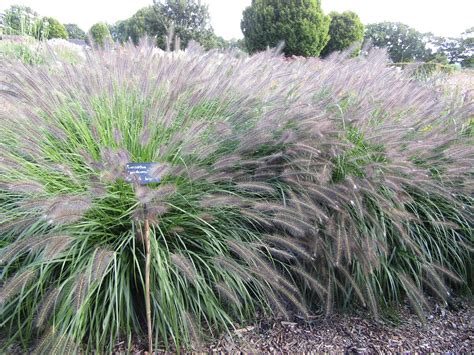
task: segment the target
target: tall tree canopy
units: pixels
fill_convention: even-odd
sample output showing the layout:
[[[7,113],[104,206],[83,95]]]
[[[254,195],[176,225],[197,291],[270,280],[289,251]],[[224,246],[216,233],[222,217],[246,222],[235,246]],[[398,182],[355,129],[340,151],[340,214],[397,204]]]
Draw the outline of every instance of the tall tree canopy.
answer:
[[[329,32],[330,18],[324,14],[321,8],[319,0],[296,0],[292,1],[282,0],[252,0],[252,4],[244,10],[241,24],[241,28],[245,38],[245,44],[250,53],[266,49],[267,46],[274,47],[281,41],[285,41],[284,53],[287,55],[318,56],[329,40]]]
[[[109,28],[111,34],[113,39],[122,43],[128,41],[130,38],[136,45],[142,37],[146,35],[153,36],[157,35],[151,30],[151,24],[155,22],[156,14],[152,6],[148,6],[137,11],[133,16],[128,19],[118,22]]]
[[[426,44],[424,39],[425,35],[410,27],[402,23],[382,22],[384,23],[369,24],[366,29],[365,40],[370,41],[375,47],[386,48],[391,60],[397,63],[404,62],[421,61],[426,59],[430,55],[431,51],[427,49]]]
[[[98,46],[104,46],[107,41],[107,40],[111,39],[110,31],[109,30],[107,24],[103,23],[96,23],[90,28],[89,33],[94,43]]]
[[[177,38],[183,48],[187,45],[190,40],[197,41],[207,48],[219,46],[221,42],[214,34],[210,21],[210,17],[208,7],[197,0],[155,0],[153,5],[140,9],[130,18],[126,20],[117,22],[111,29],[112,38],[121,42],[131,39],[136,45],[140,38],[146,35],[156,38],[158,46],[165,49],[168,45],[172,48]]]
[[[329,30],[330,40],[324,48],[321,54],[325,56],[335,51],[340,51],[345,49],[352,45],[353,43],[362,41],[364,37],[364,26],[360,20],[359,16],[355,13],[351,11],[347,11],[342,13],[332,12],[329,15],[331,19]]]
[[[442,55],[452,64],[460,64],[464,67],[468,67],[470,68],[474,67],[474,26],[462,33],[461,37],[455,38],[451,37],[447,38],[434,36],[430,37],[429,43],[433,47],[437,48],[437,54]]]
[[[26,6],[16,5],[12,5],[5,11],[4,16],[4,26],[5,34],[14,35],[28,35],[38,37],[38,25],[41,20],[37,12]]]
[[[156,15],[147,19],[147,24],[151,33],[157,35],[157,43],[161,48],[166,48],[168,44],[173,43],[174,39],[179,38],[181,45],[185,47],[192,40],[199,42],[205,47],[210,47],[215,40],[215,36],[210,21],[209,7],[198,0],[154,0],[154,4],[153,9]]]
[[[87,37],[85,32],[76,24],[66,24],[64,25],[68,34],[69,38],[74,39],[78,39],[85,40],[86,38]]]
[[[67,39],[68,37],[68,33],[64,25],[54,18],[50,17],[44,17],[42,21],[42,26],[44,26],[45,30],[46,37],[47,39],[58,38]]]

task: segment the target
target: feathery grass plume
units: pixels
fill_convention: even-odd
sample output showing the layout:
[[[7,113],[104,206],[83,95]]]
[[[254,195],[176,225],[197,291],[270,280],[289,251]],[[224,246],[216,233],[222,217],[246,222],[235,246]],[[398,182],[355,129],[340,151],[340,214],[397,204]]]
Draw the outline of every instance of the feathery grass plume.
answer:
[[[171,254],[170,258],[173,263],[182,274],[192,284],[197,283],[199,277],[194,266],[190,260],[185,256],[181,254]]]
[[[430,306],[423,294],[423,292],[406,274],[400,273],[398,277],[405,287],[405,291],[409,301],[415,311],[420,317],[422,319],[424,319],[424,308],[430,309]]]
[[[429,266],[427,265],[423,265],[423,269],[427,276],[423,281],[425,285],[426,285],[431,289],[432,293],[439,297],[439,299],[444,301],[450,295],[446,285],[438,273]]]
[[[64,251],[68,249],[73,241],[73,238],[72,238],[68,236],[55,236],[53,239],[45,244],[45,247],[43,253],[43,257],[45,260],[49,260],[53,259]]]
[[[221,195],[215,194],[213,195],[205,196],[200,202],[200,206],[204,208],[230,207],[238,207],[242,205],[243,201],[241,198],[233,196],[227,195]]]
[[[47,246],[51,243],[55,243],[59,239],[65,241],[67,247],[70,240],[70,238],[66,236],[50,235],[45,236],[41,235],[39,236],[34,236],[25,238],[14,242],[8,246],[2,249],[0,256],[0,264],[5,264],[12,261],[16,258],[27,252],[36,251],[42,249]]]
[[[91,274],[91,280],[94,281],[99,279],[103,277],[106,270],[116,253],[113,251],[102,248],[96,248],[94,257],[92,261]]]
[[[263,214],[243,209],[239,211],[240,214],[246,218],[247,218],[250,224],[259,227],[263,228],[265,230],[271,230],[273,226],[268,216],[266,216]]]
[[[293,266],[292,265],[292,270],[298,275],[303,278],[318,295],[322,301],[323,299],[324,301],[324,295],[326,295],[328,291],[321,281],[319,281],[316,277],[305,271],[304,266],[300,264],[299,265]]]
[[[38,328],[42,328],[46,325],[49,320],[50,316],[54,309],[59,296],[61,292],[61,288],[57,287],[52,289],[44,296],[40,306],[38,309],[35,319],[35,326]]]
[[[92,207],[92,203],[89,197],[69,195],[64,195],[60,196],[56,196],[46,203],[43,219],[47,220],[48,224],[60,225],[74,223],[81,219],[86,212]]]
[[[430,265],[425,265],[427,268],[432,267],[438,271],[438,272],[447,277],[452,281],[458,283],[463,283],[464,281],[455,273],[447,268],[441,265],[434,263]]]
[[[240,300],[237,294],[223,282],[215,283],[215,287],[220,297],[225,300],[228,304],[236,307],[239,309],[243,307]]]
[[[334,286],[335,282],[334,275],[331,274],[333,273],[329,273],[329,277],[327,279],[328,284],[326,290],[327,290],[326,294],[326,298],[325,309],[326,307],[325,313],[326,317],[328,317],[333,314],[334,302]]]
[[[155,190],[146,186],[136,183],[135,186],[135,193],[136,197],[142,204],[146,204],[152,201],[155,197]]]
[[[292,260],[296,258],[295,255],[284,250],[279,249],[270,247],[267,247],[266,250],[273,256],[280,260],[285,260],[287,261]]]
[[[0,264],[5,264],[11,261],[15,258],[19,256],[27,250],[29,249],[28,247],[29,243],[32,238],[25,238],[20,240],[19,240],[3,248],[2,249],[0,253]]]
[[[153,177],[162,179],[171,172],[171,168],[170,164],[165,163],[161,163],[153,166],[150,170],[149,175]]]
[[[56,340],[52,347],[51,346],[50,354],[55,355],[57,354],[60,355],[78,354],[78,347],[76,343],[74,341],[69,334],[65,333],[62,333]]]
[[[184,312],[184,321],[187,326],[187,330],[188,336],[193,348],[195,350],[200,348],[202,343],[200,333],[195,320],[192,315],[188,312]]]
[[[297,308],[300,312],[306,316],[308,315],[308,311],[306,306],[302,303],[302,297],[301,293],[297,287],[283,277],[278,270],[277,270],[263,261],[262,262],[258,262],[256,266],[251,267],[252,273],[256,275],[269,284],[274,291],[286,299]]]
[[[73,286],[73,295],[74,307],[76,311],[76,312],[80,309],[84,302],[88,291],[89,285],[89,279],[86,273],[80,273],[76,278],[74,283]]]
[[[288,320],[291,318],[290,315],[288,308],[276,294],[269,288],[265,290],[268,291],[265,293],[271,305],[278,313],[280,315],[286,320]]]
[[[276,191],[275,190],[273,186],[269,184],[260,182],[240,182],[236,184],[237,188],[246,191],[258,193],[263,193],[272,194]]]
[[[285,215],[280,215],[279,215],[273,218],[272,219],[273,225],[292,236],[298,238],[302,238],[305,236],[305,232],[301,227],[300,223],[293,220],[289,220],[285,217],[285,219],[281,218]]]
[[[266,265],[265,260],[262,255],[261,255],[254,249],[252,245],[244,242],[232,240],[228,240],[227,245],[231,251],[243,260],[249,265],[260,265],[258,266]]]
[[[23,290],[23,288],[27,286],[35,277],[38,271],[34,269],[29,269],[27,270],[21,271],[17,273],[3,284],[0,290],[0,305],[4,305],[8,300],[15,296]]]
[[[365,306],[366,308],[366,303],[365,298],[361,289],[349,272],[346,268],[338,264],[337,269],[337,270],[342,273],[347,281],[349,281],[353,289],[360,301],[364,308]]]
[[[308,260],[312,260],[313,258],[311,254],[305,249],[303,245],[301,245],[299,241],[294,239],[278,235],[265,235],[264,240],[273,244],[276,244],[280,246],[285,248],[301,258]]]
[[[51,348],[54,344],[56,340],[56,334],[53,327],[50,327],[37,342],[33,351],[33,354],[43,355],[44,354],[50,354]]]
[[[370,309],[374,318],[377,319],[379,318],[379,308],[373,289],[372,285],[368,282],[370,281],[366,279],[365,284],[365,288],[368,300],[368,303],[370,307]],[[364,277],[368,278],[367,275]]]
[[[6,184],[3,186],[10,191],[14,192],[18,192],[28,194],[40,194],[44,192],[44,186],[38,182],[34,181],[21,181],[17,182],[13,182],[8,184]]]
[[[247,282],[253,281],[248,268],[246,268],[236,262],[232,260],[228,260],[223,256],[218,256],[213,258],[213,262],[215,265],[221,268],[234,276],[239,276],[243,280]]]

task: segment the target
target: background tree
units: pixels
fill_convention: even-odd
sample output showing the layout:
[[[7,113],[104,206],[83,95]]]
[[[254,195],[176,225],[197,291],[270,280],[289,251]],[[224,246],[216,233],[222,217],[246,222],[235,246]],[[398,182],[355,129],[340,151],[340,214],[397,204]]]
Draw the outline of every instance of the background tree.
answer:
[[[468,68],[474,68],[474,27],[471,27],[464,32],[462,37],[461,44],[462,52],[460,56],[462,66]]]
[[[474,28],[471,28],[464,31],[460,37],[443,37],[430,34],[428,37],[427,43],[432,50],[432,53],[427,60],[448,64],[459,64],[465,67],[472,67],[474,55]]]
[[[117,42],[123,43],[129,40],[132,40],[134,44],[138,44],[139,40],[145,35],[154,36],[150,28],[149,22],[153,22],[154,20],[155,13],[152,6],[151,6],[140,9],[131,18],[121,21],[119,21],[113,25],[109,26],[109,30],[114,41],[119,41]]]
[[[418,61],[426,60],[431,53],[431,51],[427,49],[425,41],[425,35],[410,27],[402,23],[382,22],[384,23],[369,24],[366,29],[365,38],[366,41],[370,41],[375,47],[386,48],[391,60],[396,63]]]
[[[28,35],[37,37],[38,24],[41,20],[37,12],[26,6],[12,5],[5,11],[4,16],[4,28],[5,34],[12,35]]]
[[[107,41],[111,39],[111,37],[109,29],[106,23],[96,23],[90,28],[89,33],[94,43],[95,44],[99,46],[103,47]]]
[[[330,18],[324,15],[319,0],[298,0],[294,1],[278,0],[252,0],[252,4],[244,10],[241,24],[241,28],[245,38],[245,45],[249,52],[254,52],[264,50],[269,46],[274,48],[281,40],[285,41],[284,53],[287,55],[318,56],[329,40],[329,30]]]
[[[356,42],[361,42],[364,37],[364,26],[360,20],[359,16],[355,13],[351,11],[347,11],[342,13],[332,12],[329,15],[331,19],[329,30],[330,40],[324,48],[321,54],[325,56],[335,51],[340,51],[345,49]]]
[[[72,39],[76,39],[85,40],[87,36],[85,32],[76,24],[66,24],[64,25],[68,34],[68,37]]]
[[[214,33],[210,21],[208,6],[203,4],[199,1],[193,0],[162,0],[160,1],[154,0],[153,9],[154,13],[152,17],[148,12],[145,17],[145,32],[157,36],[157,43],[159,47],[166,48],[167,36],[172,35],[173,38],[168,38],[168,43],[173,43],[175,38],[179,38],[182,47],[186,47],[190,40],[196,41],[208,49],[215,43]]]
[[[44,17],[42,21],[42,26],[44,26],[47,40],[48,39],[57,38],[67,39],[68,37],[68,33],[64,25],[62,24],[57,20],[51,17]]]

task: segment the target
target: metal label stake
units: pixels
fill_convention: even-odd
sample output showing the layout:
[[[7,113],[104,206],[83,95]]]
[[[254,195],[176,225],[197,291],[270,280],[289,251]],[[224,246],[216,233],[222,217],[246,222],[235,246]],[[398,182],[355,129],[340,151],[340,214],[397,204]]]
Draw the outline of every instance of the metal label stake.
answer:
[[[147,325],[148,343],[149,354],[153,354],[153,344],[152,323],[151,300],[150,280],[151,260],[151,253],[150,230],[147,205],[143,203],[144,221],[144,234],[145,252],[146,256],[145,261],[145,301]],[[140,184],[156,183],[160,182],[160,177],[153,176],[152,172],[157,169],[158,163],[128,163],[126,166],[127,175],[125,181],[132,182],[135,180]]]

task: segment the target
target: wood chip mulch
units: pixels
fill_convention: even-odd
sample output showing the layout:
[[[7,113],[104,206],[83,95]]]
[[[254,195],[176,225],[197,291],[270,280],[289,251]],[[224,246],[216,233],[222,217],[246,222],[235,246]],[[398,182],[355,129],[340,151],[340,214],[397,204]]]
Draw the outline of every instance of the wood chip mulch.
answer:
[[[474,353],[474,301],[457,302],[455,309],[436,305],[428,315],[424,325],[420,320],[407,306],[400,310],[399,321],[397,325],[384,322],[378,322],[363,315],[340,315],[329,318],[305,322],[301,321],[293,322],[276,321],[262,322],[254,326],[238,329],[232,336],[226,335],[212,345],[207,351],[231,353],[239,352],[250,353],[299,353],[303,352],[358,353],[378,353],[382,352],[413,353],[457,353],[469,354]]]

